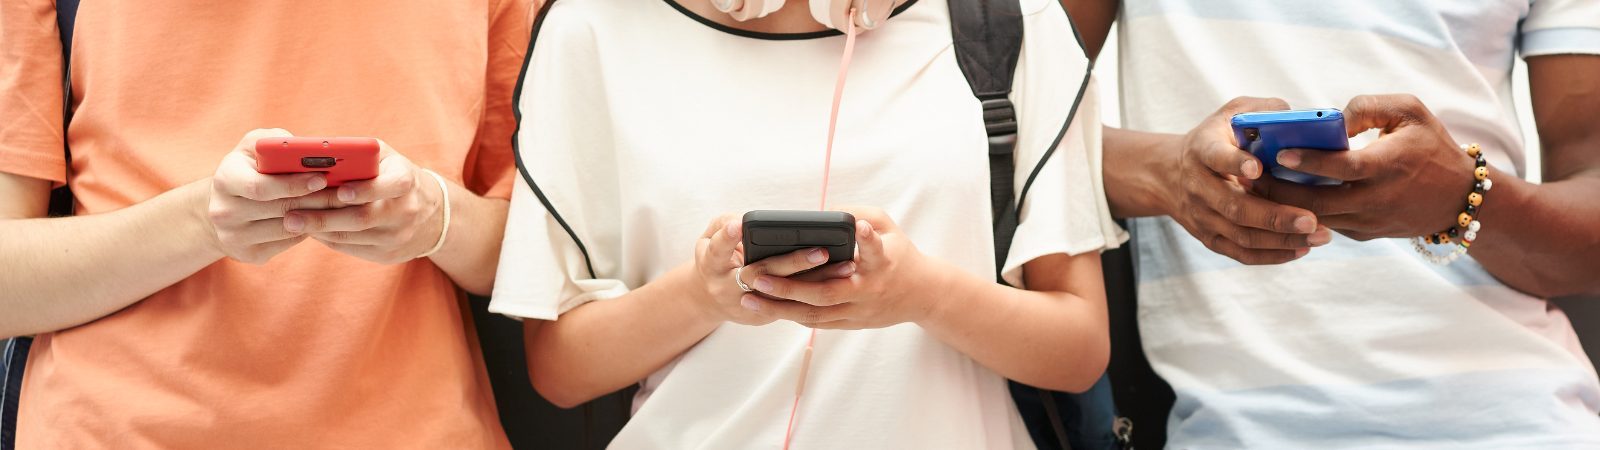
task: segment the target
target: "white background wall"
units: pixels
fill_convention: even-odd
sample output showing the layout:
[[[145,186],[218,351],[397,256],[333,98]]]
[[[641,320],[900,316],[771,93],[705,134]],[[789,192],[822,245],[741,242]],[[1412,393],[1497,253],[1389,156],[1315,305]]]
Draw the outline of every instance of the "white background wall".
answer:
[[[1525,141],[1527,159],[1526,164],[1528,179],[1536,181],[1540,180],[1541,169],[1538,137],[1535,131],[1529,99],[1526,65],[1519,57],[1515,63],[1513,78],[1514,99]],[[1120,124],[1121,110],[1118,102],[1117,31],[1114,27],[1095,67],[1097,81],[1101,89],[1101,96],[1103,119],[1106,124],[1115,126]]]

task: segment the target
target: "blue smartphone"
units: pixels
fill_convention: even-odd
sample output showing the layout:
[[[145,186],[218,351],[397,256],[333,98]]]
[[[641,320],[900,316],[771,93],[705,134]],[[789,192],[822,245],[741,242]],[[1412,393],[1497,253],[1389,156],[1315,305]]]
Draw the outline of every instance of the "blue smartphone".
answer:
[[[1237,113],[1230,121],[1239,146],[1259,159],[1265,172],[1276,178],[1305,185],[1337,185],[1343,182],[1339,180],[1293,171],[1277,164],[1276,158],[1279,151],[1288,148],[1299,148],[1332,151],[1346,151],[1349,147],[1345,123],[1340,110],[1330,108],[1298,110]]]

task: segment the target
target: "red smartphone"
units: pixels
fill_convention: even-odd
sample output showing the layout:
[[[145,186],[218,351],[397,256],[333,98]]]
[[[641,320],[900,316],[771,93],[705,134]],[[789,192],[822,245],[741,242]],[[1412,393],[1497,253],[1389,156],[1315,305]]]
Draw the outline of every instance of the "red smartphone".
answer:
[[[326,172],[328,186],[338,186],[346,182],[376,178],[378,171],[379,145],[377,139],[361,137],[280,137],[259,139],[256,143],[258,171],[263,174],[281,174],[315,172]]]

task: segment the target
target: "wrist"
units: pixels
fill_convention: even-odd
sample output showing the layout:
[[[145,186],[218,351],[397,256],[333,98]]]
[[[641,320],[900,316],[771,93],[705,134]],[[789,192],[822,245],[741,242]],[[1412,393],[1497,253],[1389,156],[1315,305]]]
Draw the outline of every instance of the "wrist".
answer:
[[[413,238],[413,246],[420,249],[417,258],[426,258],[434,256],[442,251],[448,241],[449,228],[445,224],[452,219],[452,198],[450,185],[443,180],[442,176],[426,169],[416,168],[414,175],[420,186],[422,196],[428,212],[424,216],[420,231]]]
[[[1182,200],[1187,194],[1181,181],[1182,161],[1186,136],[1171,136],[1161,140],[1151,152],[1156,156],[1147,170],[1140,171],[1139,183],[1146,208],[1157,212],[1163,216],[1173,216],[1180,213]]]
[[[668,297],[678,303],[672,308],[690,311],[693,321],[698,325],[716,326],[728,320],[718,308],[713,295],[707,288],[694,263],[690,260],[655,281],[664,285]]]
[[[211,219],[210,210],[211,197],[214,191],[211,178],[206,178],[180,187],[178,191],[178,202],[188,214],[186,222],[195,225],[192,233],[196,234],[194,242],[201,242],[200,249],[204,255],[213,259],[221,259],[227,256]]]
[[[921,264],[927,268],[911,279],[924,281],[912,284],[917,287],[908,292],[908,298],[914,299],[911,322],[915,323],[926,328],[943,322],[945,318],[965,296],[960,288],[964,273],[960,268],[946,265],[941,261],[925,257]]]

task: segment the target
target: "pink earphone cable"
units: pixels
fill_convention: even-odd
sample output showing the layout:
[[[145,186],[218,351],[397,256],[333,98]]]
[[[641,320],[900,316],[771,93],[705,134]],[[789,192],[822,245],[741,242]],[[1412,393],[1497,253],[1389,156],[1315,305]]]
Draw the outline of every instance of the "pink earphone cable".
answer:
[[[854,19],[857,11],[852,7],[848,13],[849,20],[845,30],[846,40],[833,95],[828,128],[819,210],[826,210],[829,179],[831,168],[831,159],[839,111],[846,79],[854,48],[857,33]],[[812,329],[808,338],[802,360],[793,403],[784,438],[783,449],[789,450],[797,415],[799,403],[804,390],[817,334],[816,329]]]

